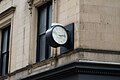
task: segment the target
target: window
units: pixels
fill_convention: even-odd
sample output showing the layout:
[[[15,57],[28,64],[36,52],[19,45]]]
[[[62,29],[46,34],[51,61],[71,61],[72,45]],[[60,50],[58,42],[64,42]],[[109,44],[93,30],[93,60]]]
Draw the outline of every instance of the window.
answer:
[[[38,8],[38,25],[37,40],[37,51],[36,60],[37,62],[40,61],[47,59],[51,56],[51,48],[46,42],[46,38],[45,34],[48,28],[49,29],[51,27],[52,15],[52,4],[50,0],[48,3],[47,1],[47,3],[43,5]]]
[[[1,58],[0,63],[0,74],[3,75],[7,74],[8,72],[8,67],[9,53],[9,42],[10,30],[10,26],[5,28],[2,30],[2,37],[1,50],[1,56],[0,60]]]

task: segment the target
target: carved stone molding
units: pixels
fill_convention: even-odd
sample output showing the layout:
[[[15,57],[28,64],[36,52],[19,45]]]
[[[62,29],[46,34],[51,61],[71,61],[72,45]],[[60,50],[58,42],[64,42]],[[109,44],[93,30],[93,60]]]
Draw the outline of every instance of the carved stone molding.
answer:
[[[41,72],[37,74],[29,76],[23,79],[20,80],[58,80],[58,79],[74,75],[82,75],[80,74],[94,75],[109,76],[114,76],[119,77],[120,75],[120,67],[119,69],[120,64],[112,64],[98,63],[100,62],[96,63],[92,62],[81,61],[77,62],[78,61],[74,62],[71,63],[67,64],[66,64],[62,66],[57,67],[53,69],[45,71],[46,72]]]
[[[30,14],[32,15],[32,10],[34,4],[35,8],[37,5],[37,8],[39,4],[39,6],[49,1],[51,0],[29,0],[27,1],[29,5]],[[57,0],[53,0],[55,1]]]
[[[13,7],[8,8],[8,9],[1,13],[0,14],[0,20],[7,16],[11,14],[15,11],[15,7],[11,6]]]
[[[32,14],[32,8],[33,0],[29,0],[27,1],[29,5],[30,14]]]

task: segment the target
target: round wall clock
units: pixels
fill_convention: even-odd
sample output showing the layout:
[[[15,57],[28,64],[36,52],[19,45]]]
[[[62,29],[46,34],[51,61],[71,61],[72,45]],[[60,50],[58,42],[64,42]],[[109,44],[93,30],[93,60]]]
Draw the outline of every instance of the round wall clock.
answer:
[[[67,31],[63,26],[59,25],[53,25],[53,27],[52,28],[47,30],[46,35],[47,41],[49,45],[53,47],[57,47],[62,46],[66,44],[68,40],[68,32]]]

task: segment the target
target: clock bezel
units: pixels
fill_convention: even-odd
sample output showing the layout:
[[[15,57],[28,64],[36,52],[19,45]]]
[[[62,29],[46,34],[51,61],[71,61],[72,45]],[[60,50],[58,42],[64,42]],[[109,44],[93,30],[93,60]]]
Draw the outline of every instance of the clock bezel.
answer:
[[[68,39],[68,35],[66,29],[64,27],[60,26],[57,26],[53,28],[52,31],[52,36],[55,42],[56,42],[60,45],[62,45],[66,43]],[[55,35],[56,36],[54,33],[54,30],[57,28],[62,28],[60,29],[64,30],[65,35],[64,33],[65,37],[65,41],[63,42],[59,42],[62,41],[64,40],[60,40],[60,41],[56,39]],[[57,36],[60,35],[59,32]],[[60,39],[62,39],[61,37]],[[62,33],[63,33],[63,32],[62,31]]]
[[[47,29],[46,35],[47,41],[49,45],[56,48],[57,47],[64,46],[68,41],[69,37],[68,32],[63,26],[59,25],[54,25],[56,26],[52,26],[52,28],[48,30]],[[54,28],[57,28],[55,27],[60,27],[64,29],[67,35],[67,39],[65,43],[64,44],[60,44],[54,40],[52,33],[53,33]]]

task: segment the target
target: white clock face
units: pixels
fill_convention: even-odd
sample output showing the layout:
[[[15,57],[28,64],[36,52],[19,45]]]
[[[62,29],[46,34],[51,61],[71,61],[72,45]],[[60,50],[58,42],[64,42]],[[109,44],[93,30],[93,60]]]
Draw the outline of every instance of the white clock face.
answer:
[[[65,29],[59,26],[57,27],[55,27],[52,32],[53,39],[59,44],[61,44],[61,45],[66,43],[68,39],[68,35]]]

